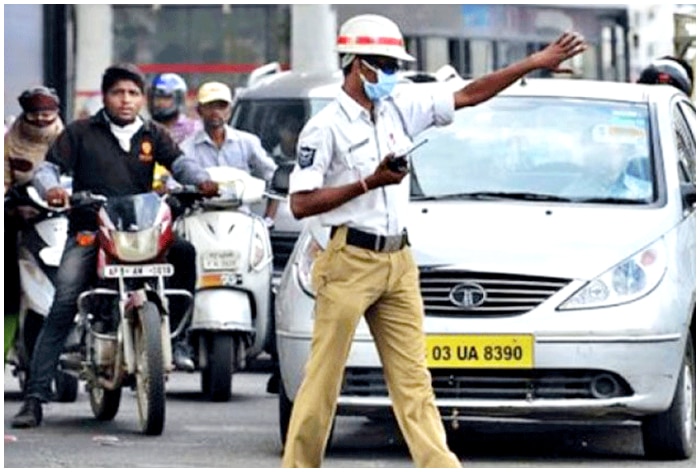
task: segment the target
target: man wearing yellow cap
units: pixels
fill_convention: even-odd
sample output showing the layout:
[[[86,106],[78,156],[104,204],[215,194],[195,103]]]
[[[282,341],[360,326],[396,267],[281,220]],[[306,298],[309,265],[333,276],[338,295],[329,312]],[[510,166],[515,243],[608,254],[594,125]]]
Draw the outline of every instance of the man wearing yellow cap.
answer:
[[[241,169],[256,177],[270,181],[277,167],[275,163],[262,146],[260,139],[254,134],[235,129],[228,124],[231,117],[233,99],[230,87],[220,82],[206,82],[199,87],[197,98],[197,111],[202,120],[204,128],[182,142],[180,146],[185,155],[195,160],[204,168],[218,166],[229,166]],[[278,202],[269,199],[264,217],[269,228],[273,225]]]

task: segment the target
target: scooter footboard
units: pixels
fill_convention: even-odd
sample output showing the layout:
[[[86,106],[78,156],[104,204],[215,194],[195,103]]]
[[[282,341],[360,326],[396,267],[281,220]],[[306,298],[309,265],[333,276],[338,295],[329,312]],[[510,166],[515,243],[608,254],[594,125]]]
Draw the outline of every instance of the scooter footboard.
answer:
[[[249,295],[244,291],[228,289],[210,289],[196,292],[191,330],[226,331],[254,331],[253,317]]]

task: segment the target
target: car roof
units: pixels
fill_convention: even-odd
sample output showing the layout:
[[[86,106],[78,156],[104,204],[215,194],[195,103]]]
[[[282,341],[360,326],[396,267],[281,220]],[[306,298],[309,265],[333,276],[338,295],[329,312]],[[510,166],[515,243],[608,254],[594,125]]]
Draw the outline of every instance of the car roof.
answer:
[[[554,78],[537,78],[520,80],[503,91],[498,95],[523,96],[566,97],[577,99],[594,99],[643,103],[653,100],[661,100],[665,97],[669,98],[680,91],[669,86],[649,85],[621,82],[580,79]]]
[[[651,100],[669,99],[675,93],[680,93],[672,86],[648,85],[624,82],[561,78],[527,78],[522,79],[501,92],[499,96],[537,96],[566,97],[584,99],[596,99],[645,103]],[[334,98],[337,94],[343,79],[342,70],[331,73],[313,73],[290,71],[281,72],[259,79],[254,85],[241,91],[240,99],[271,99],[311,97]],[[457,86],[468,83],[470,80],[460,80]],[[416,73],[409,71],[404,74],[405,78]]]

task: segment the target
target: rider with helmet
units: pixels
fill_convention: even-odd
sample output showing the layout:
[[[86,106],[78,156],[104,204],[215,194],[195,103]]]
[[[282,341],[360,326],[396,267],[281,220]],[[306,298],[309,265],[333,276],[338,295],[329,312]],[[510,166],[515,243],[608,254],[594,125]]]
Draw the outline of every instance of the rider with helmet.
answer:
[[[637,82],[643,84],[666,84],[671,85],[682,91],[688,96],[692,95],[694,83],[692,67],[685,60],[669,56],[664,56],[653,61],[642,71]]]
[[[201,123],[198,119],[189,118],[185,112],[186,105],[187,85],[183,78],[179,75],[174,73],[163,73],[155,76],[152,81],[148,93],[148,110],[152,119],[164,125],[171,133],[174,139],[178,144],[201,128]],[[154,189],[158,191],[164,191],[170,178],[165,168],[159,165],[154,171]]]

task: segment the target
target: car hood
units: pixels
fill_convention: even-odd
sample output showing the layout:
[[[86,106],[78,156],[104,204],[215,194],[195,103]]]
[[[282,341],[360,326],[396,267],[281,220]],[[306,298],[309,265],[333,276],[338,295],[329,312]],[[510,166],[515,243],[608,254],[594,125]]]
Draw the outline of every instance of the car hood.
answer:
[[[415,202],[411,204],[409,237],[416,261],[421,266],[449,266],[474,271],[527,274],[556,277],[587,279],[594,278],[659,238],[674,224],[666,220],[663,210],[647,207],[588,205],[555,205],[512,202],[463,202]]]

